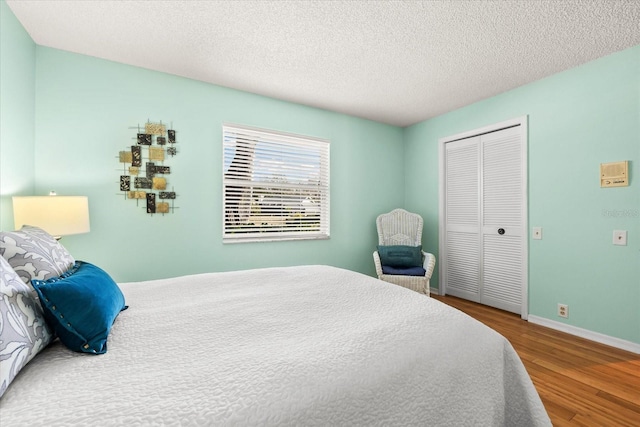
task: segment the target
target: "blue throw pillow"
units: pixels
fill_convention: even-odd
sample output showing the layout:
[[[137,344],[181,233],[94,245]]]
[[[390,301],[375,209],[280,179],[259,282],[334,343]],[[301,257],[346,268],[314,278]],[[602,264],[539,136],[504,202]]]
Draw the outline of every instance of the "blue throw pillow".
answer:
[[[414,246],[395,245],[391,246],[378,246],[378,251],[382,265],[398,268],[421,267],[423,263],[422,258],[421,246]]]
[[[423,276],[426,274],[426,270],[422,267],[397,268],[392,267],[388,266],[382,266],[383,274],[394,275],[417,276]]]
[[[32,284],[39,296],[43,307],[45,320],[56,333],[65,346],[74,351],[96,354],[104,354],[107,350],[107,338],[111,328],[119,312],[127,308],[123,294],[117,285],[109,275],[101,269],[89,263],[77,261],[71,269],[60,276],[46,280],[32,280]]]

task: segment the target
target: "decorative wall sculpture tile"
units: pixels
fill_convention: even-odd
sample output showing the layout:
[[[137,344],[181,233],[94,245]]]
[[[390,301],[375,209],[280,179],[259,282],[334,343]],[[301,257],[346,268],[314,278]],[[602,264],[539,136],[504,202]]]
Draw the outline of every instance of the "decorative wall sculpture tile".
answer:
[[[152,181],[150,178],[142,177],[136,177],[134,181],[134,184],[135,188],[142,189],[151,189],[152,187]]]
[[[139,145],[143,145],[150,146],[152,143],[152,134],[138,133],[137,135],[138,143]]]
[[[147,193],[146,197],[147,203],[147,208],[146,206],[147,213],[156,213],[156,194],[154,193]]]
[[[145,124],[145,133],[154,135],[162,137],[162,136],[166,134],[166,125],[165,125],[161,123],[154,123],[148,122],[146,123]]]
[[[152,188],[155,190],[166,190],[167,182],[165,178],[158,177],[154,177],[152,180]]]
[[[146,192],[142,191],[130,191],[128,192],[127,193],[127,198],[132,199],[146,199]]]
[[[173,158],[178,152],[176,146],[176,131],[172,129],[167,129],[167,125],[161,122],[157,123],[148,121],[143,127],[139,125],[131,128],[137,130],[134,137],[135,145],[130,146],[129,150],[118,151],[118,159],[121,166],[120,170],[119,189],[125,199],[135,200],[137,205],[141,201],[146,204],[142,207],[150,214],[163,214],[174,213],[176,194],[172,187],[170,192],[169,190],[171,167],[163,163],[169,158]],[[157,203],[157,199],[163,200]]]
[[[119,156],[121,164],[122,163],[132,163],[132,152],[130,151],[120,151]]]
[[[133,146],[131,147],[132,159],[132,166],[140,167],[142,162],[141,146]]]
[[[120,190],[123,191],[129,191],[130,189],[130,176],[124,175],[125,176],[120,176]]]
[[[169,192],[161,191],[159,194],[159,198],[162,199],[175,199],[176,195],[175,192]]]
[[[165,157],[165,152],[164,148],[160,147],[149,147],[149,158],[150,160],[159,161],[164,161]]]

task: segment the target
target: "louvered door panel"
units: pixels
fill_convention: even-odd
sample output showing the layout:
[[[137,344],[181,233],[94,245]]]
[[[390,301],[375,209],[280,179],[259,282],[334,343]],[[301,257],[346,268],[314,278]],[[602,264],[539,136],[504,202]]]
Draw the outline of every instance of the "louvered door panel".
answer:
[[[495,234],[484,236],[483,247],[483,282],[481,303],[512,312],[521,313],[522,283],[522,272],[521,237]]]
[[[455,232],[451,231],[447,233],[447,287],[448,294],[478,302],[480,302],[480,295],[479,291],[480,279],[480,256],[479,233],[473,233]]]
[[[479,224],[479,213],[478,209],[479,193],[479,148],[478,143],[480,138],[474,138],[467,140],[454,142],[447,144],[447,199],[446,212],[448,225],[458,227],[471,227],[476,231]]]
[[[481,136],[482,156],[482,228],[483,234],[481,303],[520,314],[521,309],[523,277],[522,240],[522,187],[520,127],[501,130]]]
[[[519,128],[510,128],[482,136],[483,166],[483,226],[520,227],[522,214],[522,184],[520,159],[521,151]]]
[[[479,138],[471,138],[466,140],[447,143],[446,148],[446,225],[446,234],[447,256],[445,276],[447,293],[456,296],[476,301],[480,299],[479,289],[480,277],[480,239],[479,182]]]

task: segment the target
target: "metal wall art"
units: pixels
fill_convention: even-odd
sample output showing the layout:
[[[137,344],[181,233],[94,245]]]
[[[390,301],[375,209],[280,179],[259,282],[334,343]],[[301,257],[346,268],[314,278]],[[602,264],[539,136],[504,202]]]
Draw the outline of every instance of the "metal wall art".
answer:
[[[137,205],[142,201],[148,214],[164,214],[173,213],[177,208],[174,204],[177,195],[172,186],[169,191],[169,184],[172,172],[171,167],[163,163],[177,154],[176,143],[176,131],[168,128],[163,122],[153,123],[148,121],[143,128],[139,125],[129,128],[138,130],[135,138],[136,144],[125,150],[119,152],[119,161],[121,165],[120,174],[120,193],[126,199],[135,200]]]

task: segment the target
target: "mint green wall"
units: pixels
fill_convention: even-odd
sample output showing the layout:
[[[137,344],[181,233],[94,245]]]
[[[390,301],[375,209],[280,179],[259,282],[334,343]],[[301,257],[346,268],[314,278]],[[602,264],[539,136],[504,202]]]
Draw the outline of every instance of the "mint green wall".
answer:
[[[402,129],[344,115],[285,102],[170,75],[44,47],[38,46],[36,69],[36,124],[35,177],[37,195],[55,190],[60,194],[90,196],[91,233],[65,237],[62,241],[75,257],[99,264],[120,281],[140,280],[201,272],[316,263],[339,266],[374,275],[372,254],[377,242],[375,219],[379,213],[403,205],[403,163]],[[331,140],[331,236],[330,240],[260,243],[222,244],[222,168],[221,127],[223,122],[236,123],[323,138]],[[148,216],[141,205],[119,196],[119,173],[118,152],[133,144],[136,130],[128,128],[147,121],[172,122],[177,132],[179,154],[168,162],[172,169],[170,180],[178,195],[176,214]],[[385,170],[383,180],[380,173],[381,164]]]
[[[35,68],[36,46],[4,1],[0,1],[0,229],[13,229],[13,219],[11,197],[15,195],[30,195],[34,187],[34,131],[35,97]]]
[[[438,139],[520,116],[528,115],[529,131],[529,226],[543,226],[543,240],[529,240],[529,313],[535,315],[640,344],[640,46],[636,46],[405,129],[405,206],[424,215],[426,248],[438,254]],[[630,187],[603,189],[599,185],[599,163],[630,160]],[[612,246],[613,229],[628,230],[628,246]],[[569,319],[559,318],[556,313],[558,303],[569,304]],[[437,273],[431,284],[438,284]]]
[[[37,48],[4,2],[0,0],[0,190],[0,229],[13,229],[10,196],[18,194],[44,194],[53,189],[60,193],[89,195],[92,230],[89,234],[65,237],[63,242],[76,257],[100,264],[119,281],[140,280],[201,272],[295,264],[324,263],[373,274],[371,252],[376,245],[375,216],[398,206],[421,213],[425,220],[424,247],[438,254],[438,138],[524,115],[529,115],[529,226],[543,226],[544,240],[530,242],[530,313],[640,344],[640,188],[638,181],[640,154],[640,45],[405,129],[404,130],[331,112],[301,106],[160,73],[42,47]],[[221,126],[224,121],[331,139],[331,239],[324,241],[261,243],[225,245],[221,244]],[[133,142],[131,126],[148,120],[172,121],[178,132],[180,154],[170,162],[175,174],[170,177],[179,195],[177,214],[152,216],[117,196],[118,176],[117,152]],[[597,177],[599,162],[631,160],[631,187],[600,190]],[[629,246],[619,248],[611,244],[613,228],[629,230]],[[555,315],[557,302],[570,304],[570,318],[564,321]],[[437,270],[431,283],[438,284]]]

